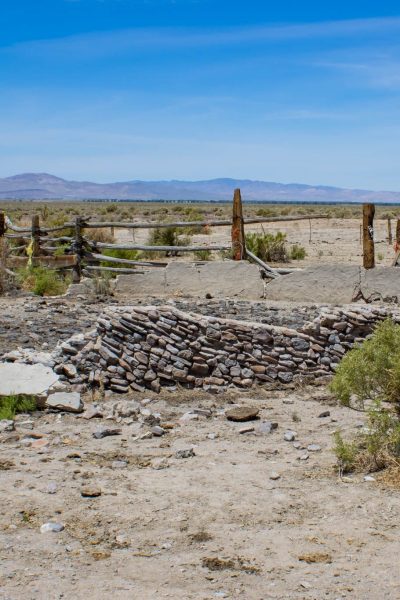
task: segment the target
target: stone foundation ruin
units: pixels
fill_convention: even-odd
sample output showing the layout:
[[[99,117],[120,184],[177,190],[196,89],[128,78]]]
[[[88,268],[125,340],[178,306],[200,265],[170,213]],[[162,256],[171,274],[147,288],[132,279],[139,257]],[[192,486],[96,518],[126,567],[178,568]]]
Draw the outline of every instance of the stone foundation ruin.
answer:
[[[296,382],[326,382],[345,353],[372,332],[375,323],[390,317],[400,323],[400,311],[377,306],[309,307],[281,310],[261,302],[219,301],[178,301],[158,306],[110,306],[98,320],[96,330],[84,336],[78,335],[61,344],[55,355],[56,365],[55,370],[72,384],[100,385],[115,392],[126,393],[130,390],[141,391],[148,389],[159,392],[162,387],[180,384],[185,387],[218,392],[231,385],[248,388],[254,385],[284,385]],[[197,309],[196,313],[188,311]]]

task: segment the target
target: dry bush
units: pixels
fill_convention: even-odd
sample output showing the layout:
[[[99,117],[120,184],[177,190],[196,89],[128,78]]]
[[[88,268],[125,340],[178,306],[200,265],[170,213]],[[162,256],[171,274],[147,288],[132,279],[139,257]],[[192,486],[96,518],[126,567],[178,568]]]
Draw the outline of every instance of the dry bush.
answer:
[[[114,237],[108,228],[100,228],[96,229],[89,229],[85,230],[85,237],[90,240],[95,242],[104,243],[114,243]]]

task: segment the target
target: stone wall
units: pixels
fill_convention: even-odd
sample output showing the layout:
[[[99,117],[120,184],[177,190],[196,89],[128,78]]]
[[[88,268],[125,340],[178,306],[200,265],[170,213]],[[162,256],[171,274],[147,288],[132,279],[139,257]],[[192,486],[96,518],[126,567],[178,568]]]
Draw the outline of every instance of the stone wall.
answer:
[[[377,322],[390,316],[400,323],[400,311],[361,305],[319,309],[316,316],[296,329],[262,323],[233,320],[184,312],[172,305],[157,306],[109,307],[97,321],[97,330],[85,336],[81,335],[61,344],[56,354],[56,371],[74,384],[102,385],[116,392],[127,393],[130,389],[143,391],[148,388],[158,392],[162,387],[179,383],[186,387],[197,388],[215,392],[224,390],[230,384],[248,389],[255,384],[289,384],[296,381],[326,381],[346,351],[369,334]]]

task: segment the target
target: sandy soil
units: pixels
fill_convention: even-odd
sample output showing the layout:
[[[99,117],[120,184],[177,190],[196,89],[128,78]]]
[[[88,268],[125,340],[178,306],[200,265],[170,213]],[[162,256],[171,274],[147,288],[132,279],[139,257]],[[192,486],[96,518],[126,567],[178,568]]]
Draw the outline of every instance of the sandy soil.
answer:
[[[85,420],[74,415],[45,413],[17,417],[16,432],[1,435],[0,456],[1,481],[0,500],[3,509],[0,518],[1,559],[0,574],[0,599],[150,599],[161,598],[206,600],[215,598],[274,599],[320,599],[324,598],[393,599],[400,597],[397,559],[400,548],[400,495],[374,482],[365,482],[361,474],[343,482],[333,467],[332,433],[339,428],[352,433],[360,422],[360,416],[334,404],[323,389],[311,388],[284,392],[267,392],[260,390],[216,397],[185,392],[163,393],[143,403],[172,427],[163,438],[135,439],[149,427],[101,419]],[[228,422],[222,411],[234,402],[258,406],[262,420],[277,421],[278,427],[272,434],[238,433],[244,424]],[[122,427],[122,435],[96,440],[91,434],[101,425]],[[178,419],[187,411],[198,407],[211,409],[213,415],[182,423]],[[66,528],[60,533],[40,533],[40,526],[48,521],[61,522]],[[81,491],[87,484],[102,489],[98,498],[82,498]],[[195,457],[176,459],[176,450],[194,448]],[[298,444],[284,441],[283,435],[288,428],[296,431]],[[36,449],[31,436],[45,440],[46,445]],[[306,451],[308,444],[319,444],[321,452]],[[128,467],[121,469],[115,461],[125,460]],[[109,398],[104,407],[111,407],[113,399]],[[329,409],[328,417],[318,416]]]

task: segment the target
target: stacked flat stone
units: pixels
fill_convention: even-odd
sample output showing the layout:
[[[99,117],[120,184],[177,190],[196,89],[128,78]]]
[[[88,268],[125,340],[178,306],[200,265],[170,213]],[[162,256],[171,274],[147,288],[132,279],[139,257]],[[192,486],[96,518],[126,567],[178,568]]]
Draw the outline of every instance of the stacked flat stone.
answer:
[[[188,387],[218,392],[230,385],[249,388],[255,384],[289,384],[296,381],[326,381],[347,350],[370,334],[377,322],[389,317],[400,323],[400,311],[381,307],[355,306],[336,308],[321,307],[314,319],[295,329],[267,324],[226,319],[183,312],[171,305],[157,306],[111,307],[98,319],[96,331],[84,336],[77,336],[61,344],[56,355],[56,370],[64,378],[75,384],[101,385],[116,392],[126,393],[130,390],[142,391],[149,388],[158,393],[162,386],[181,384]]]

